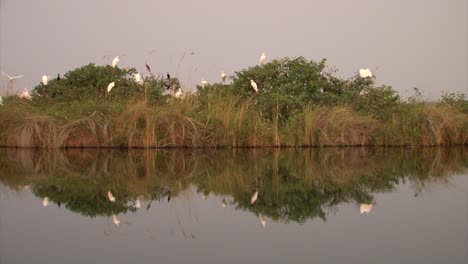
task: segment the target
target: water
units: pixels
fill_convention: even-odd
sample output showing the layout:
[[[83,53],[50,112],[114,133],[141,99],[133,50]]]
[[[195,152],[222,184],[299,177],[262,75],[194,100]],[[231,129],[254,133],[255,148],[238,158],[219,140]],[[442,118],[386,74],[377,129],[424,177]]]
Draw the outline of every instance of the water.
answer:
[[[385,149],[347,148],[326,149],[248,150],[221,150],[145,151],[91,150],[45,151],[0,149],[0,263],[279,263],[466,263],[468,256],[468,153],[466,148]],[[110,189],[117,202],[111,203],[106,196]],[[252,205],[251,198],[257,190],[258,198]],[[49,202],[44,206],[45,196]]]

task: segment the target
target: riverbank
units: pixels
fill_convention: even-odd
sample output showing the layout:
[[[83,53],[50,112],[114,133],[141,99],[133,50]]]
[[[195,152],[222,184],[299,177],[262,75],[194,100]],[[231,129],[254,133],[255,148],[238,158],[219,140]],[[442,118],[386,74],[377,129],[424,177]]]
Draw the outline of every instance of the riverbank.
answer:
[[[47,85],[41,84],[35,87],[30,100],[16,96],[5,97],[0,108],[0,146],[26,148],[196,148],[361,146],[425,146],[468,145],[468,103],[463,94],[444,95],[439,102],[424,102],[418,93],[404,102],[390,86],[375,86],[373,78],[355,76],[346,80],[340,79],[325,71],[325,60],[317,63],[300,58],[292,59],[285,58],[262,65],[249,68],[235,73],[230,84],[218,83],[197,86],[197,91],[193,93],[185,91],[180,99],[173,96],[182,87],[176,78],[166,79],[156,78],[152,73],[141,82],[133,81],[136,69],[123,69],[90,64],[69,72],[60,80],[52,80]],[[255,79],[259,88],[258,93],[250,87],[250,79]],[[116,85],[109,93],[106,88],[112,80]]]

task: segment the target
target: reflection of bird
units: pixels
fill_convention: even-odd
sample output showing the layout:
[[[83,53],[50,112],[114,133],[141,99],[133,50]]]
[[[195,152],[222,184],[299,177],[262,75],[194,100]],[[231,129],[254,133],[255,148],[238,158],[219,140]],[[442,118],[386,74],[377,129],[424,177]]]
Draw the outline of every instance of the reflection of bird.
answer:
[[[108,191],[107,195],[109,200],[109,201],[114,202],[116,201],[116,199],[111,192],[112,191]]]
[[[262,65],[263,65],[266,59],[265,51],[264,53],[263,51],[259,60],[261,66]]]
[[[138,84],[142,84],[143,82],[141,75],[138,73],[137,72],[134,76],[135,83],[136,81]]]
[[[258,93],[258,87],[256,83],[252,80],[250,80],[251,85],[252,87],[255,91],[256,92]]]
[[[111,82],[111,84],[110,82],[107,88],[107,92],[109,93],[115,85],[115,82]]]
[[[113,221],[115,225],[119,226],[120,222],[120,221],[117,216],[117,215],[114,214],[112,217],[113,217]]]
[[[365,78],[369,77],[369,78],[373,77],[373,76],[372,72],[368,69],[360,69],[359,74],[359,75],[361,78]]]
[[[265,228],[266,226],[266,221],[265,217],[261,214],[260,215],[260,219],[262,227]]]
[[[363,214],[363,213],[367,214],[371,211],[372,207],[372,204],[361,204],[360,207],[360,213]]]
[[[227,204],[224,198],[222,201],[221,207],[222,206],[224,208],[225,208]]]
[[[26,89],[28,88],[24,88],[22,92],[19,97],[22,98],[26,99],[31,100],[32,98],[30,95],[28,90]]]
[[[47,207],[49,203],[49,198],[48,197],[44,197],[43,200],[43,204],[42,202],[43,207]]]
[[[220,75],[222,83],[224,84],[224,83],[226,79],[226,74],[223,70]]]
[[[251,204],[253,204],[257,201],[258,197],[258,191],[254,191],[256,192],[252,195],[251,200]]]
[[[141,206],[140,200],[137,198],[135,202],[135,208],[139,209]]]
[[[116,56],[112,61],[112,67],[116,67],[116,66],[119,62],[120,61],[119,56]]]
[[[201,84],[201,85],[203,89],[208,83],[205,79],[202,79]]]
[[[43,85],[47,85],[48,83],[48,81],[49,77],[45,75],[43,75],[42,78],[42,83]]]

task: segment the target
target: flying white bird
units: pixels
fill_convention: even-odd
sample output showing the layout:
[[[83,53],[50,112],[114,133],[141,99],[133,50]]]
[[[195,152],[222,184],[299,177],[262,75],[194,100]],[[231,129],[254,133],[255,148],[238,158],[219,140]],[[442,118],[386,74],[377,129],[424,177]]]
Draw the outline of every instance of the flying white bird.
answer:
[[[201,84],[202,88],[204,88],[207,84],[208,86],[208,82],[204,79],[202,79]]]
[[[373,76],[372,72],[368,69],[360,69],[359,74],[359,75],[361,78],[365,78],[369,77],[369,78],[373,77]]]
[[[8,83],[9,89],[13,89],[13,82],[17,79],[22,78],[24,75],[11,76],[2,71],[1,73],[7,77],[9,78],[9,85]]]
[[[143,82],[141,75],[138,73],[137,72],[134,76],[135,83],[136,81],[138,84],[142,84]]]
[[[43,200],[43,204],[42,202],[43,207],[47,207],[49,203],[49,198],[48,197],[44,197]]]
[[[266,55],[265,52],[262,52],[260,59],[259,58],[260,65],[263,65],[266,59]]]
[[[141,206],[141,204],[139,198],[137,198],[135,202],[135,208],[139,209]]]
[[[119,62],[120,61],[119,56],[116,56],[112,61],[112,67],[116,67],[116,66]]]
[[[183,93],[180,87],[175,94],[176,99],[177,98],[181,98],[183,95]]]
[[[24,77],[24,75],[11,76],[2,71],[1,73],[10,79],[10,81],[12,81],[16,79]]]
[[[49,76],[43,75],[42,78],[42,83],[43,85],[47,85],[48,84]]]
[[[115,82],[111,82],[111,84],[110,82],[107,88],[107,92],[109,93],[115,85]]]
[[[24,88],[20,95],[18,96],[21,98],[22,98],[26,99],[31,100],[32,98],[29,93],[27,89],[28,88]]]
[[[251,204],[253,204],[257,201],[258,197],[258,191],[254,191],[256,192],[252,195],[251,200]]]
[[[116,226],[119,226],[120,222],[120,221],[117,216],[117,215],[114,214],[112,217],[113,217],[113,221]]]
[[[265,217],[261,214],[260,215],[260,219],[262,227],[265,228],[266,226],[266,221]]]
[[[116,199],[110,191],[109,190],[107,194],[109,201],[114,202],[116,201]]]
[[[372,207],[372,204],[361,204],[360,207],[360,213],[363,214],[363,213],[367,214],[371,211]]]
[[[223,70],[220,75],[222,83],[224,84],[225,80],[226,80],[226,76],[227,76],[225,72]]]
[[[250,83],[252,87],[255,91],[256,92],[258,93],[258,87],[256,83],[252,80],[250,80]]]

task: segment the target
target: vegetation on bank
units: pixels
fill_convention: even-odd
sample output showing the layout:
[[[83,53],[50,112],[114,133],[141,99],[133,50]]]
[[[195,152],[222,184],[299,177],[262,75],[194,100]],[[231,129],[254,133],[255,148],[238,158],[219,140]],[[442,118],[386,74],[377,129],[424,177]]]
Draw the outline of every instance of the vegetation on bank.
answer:
[[[325,60],[315,62],[300,57],[276,59],[266,64],[252,67],[235,72],[229,84],[217,83],[197,87],[196,93],[185,91],[182,99],[172,96],[181,86],[176,78],[169,79],[156,77],[152,74],[144,78],[142,84],[133,80],[136,70],[90,64],[70,71],[60,80],[52,80],[46,85],[41,84],[35,87],[32,93],[32,100],[11,96],[3,99],[3,104],[0,108],[0,145],[15,147],[42,147],[49,148],[72,147],[148,147],[152,148],[173,147],[250,147],[273,146],[357,146],[368,145],[391,146],[423,146],[468,144],[468,102],[463,94],[446,94],[437,102],[424,102],[417,94],[405,101],[389,86],[377,86],[372,78],[361,78],[357,76],[350,79],[337,78],[334,70],[327,67]],[[260,90],[257,94],[250,85],[250,80],[255,80]],[[115,82],[115,86],[109,94],[107,87],[110,82]]]

